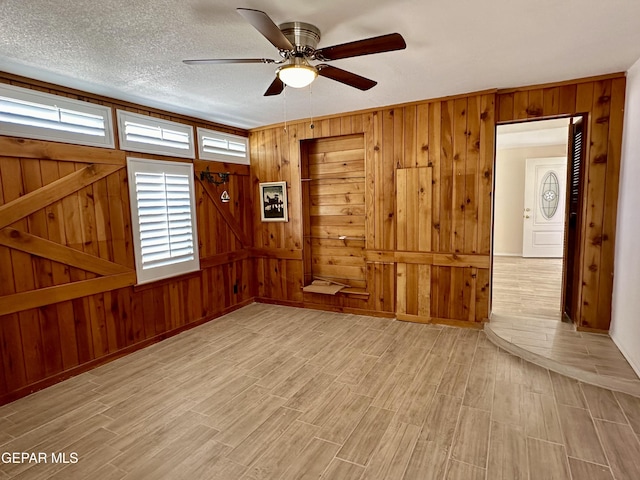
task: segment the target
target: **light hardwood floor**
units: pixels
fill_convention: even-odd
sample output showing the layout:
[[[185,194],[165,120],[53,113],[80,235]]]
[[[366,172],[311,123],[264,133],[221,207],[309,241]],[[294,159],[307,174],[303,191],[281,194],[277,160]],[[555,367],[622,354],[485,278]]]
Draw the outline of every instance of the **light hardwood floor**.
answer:
[[[501,346],[511,352],[547,368],[602,387],[620,390],[640,396],[640,380],[634,371],[608,335],[578,332],[573,324],[560,322],[560,300],[562,267],[560,259],[508,257],[494,257],[492,314],[490,323],[485,326],[487,333]]]
[[[492,282],[492,312],[505,315],[514,315],[546,319],[561,320],[560,308],[562,275],[562,258],[529,258],[506,256],[494,256],[493,261]]]
[[[78,452],[77,464],[0,464],[0,479],[172,479],[243,480],[290,479],[430,480],[640,479],[640,398],[586,385],[554,373],[500,350],[479,331],[268,305],[253,304],[231,314],[0,408],[0,452]]]

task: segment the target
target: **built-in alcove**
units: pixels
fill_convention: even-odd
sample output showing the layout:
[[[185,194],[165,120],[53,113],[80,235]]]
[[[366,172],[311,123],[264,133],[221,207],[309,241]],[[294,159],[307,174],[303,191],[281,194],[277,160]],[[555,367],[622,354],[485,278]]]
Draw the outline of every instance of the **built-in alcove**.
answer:
[[[304,285],[306,286],[319,279],[358,289],[366,290],[365,240],[365,147],[363,134],[349,135],[301,141],[301,154],[304,249],[303,253],[304,265]]]

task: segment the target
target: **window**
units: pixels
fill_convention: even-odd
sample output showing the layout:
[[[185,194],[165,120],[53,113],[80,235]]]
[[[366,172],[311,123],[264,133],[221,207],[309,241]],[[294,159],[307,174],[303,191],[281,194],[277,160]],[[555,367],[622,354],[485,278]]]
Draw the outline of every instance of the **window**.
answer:
[[[145,283],[199,270],[199,261],[195,212],[193,165],[189,163],[127,158],[128,172],[137,278],[139,284]]]
[[[172,156],[186,158],[194,158],[193,128],[190,126],[153,117],[117,110],[117,114],[120,146],[123,150]]]
[[[111,111],[108,107],[5,84],[0,84],[0,134],[35,139],[109,148],[114,148]]]
[[[248,139],[245,137],[223,133],[199,127],[197,128],[199,153],[199,158],[206,160],[215,160],[223,162],[250,165],[248,151]]]

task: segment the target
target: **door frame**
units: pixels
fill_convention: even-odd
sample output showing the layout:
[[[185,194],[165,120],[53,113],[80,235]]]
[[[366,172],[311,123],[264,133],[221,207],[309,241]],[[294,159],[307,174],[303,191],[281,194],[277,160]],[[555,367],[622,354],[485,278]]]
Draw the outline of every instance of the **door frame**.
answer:
[[[573,247],[576,257],[581,258],[584,253],[579,231],[572,245],[567,242],[570,188],[565,189],[566,196],[565,201],[564,228],[565,236],[563,249],[562,266],[561,302],[560,309],[562,319],[578,325],[578,318],[566,319],[564,314],[567,299],[565,297],[567,276],[566,271],[568,249]],[[562,115],[539,117],[512,121],[496,122],[494,136],[494,145],[497,145],[498,131],[498,126],[522,123],[529,123],[562,118],[568,118],[570,123],[569,136],[572,132],[571,125],[574,118],[582,118],[584,127],[583,132],[583,143],[587,142],[589,137],[588,124],[588,112]],[[491,322],[493,301],[494,243],[495,217],[495,201],[497,149],[494,149],[492,187],[491,222],[490,274],[489,299],[489,320]],[[586,148],[583,148],[581,163],[579,185],[580,183],[580,200],[578,220],[581,223],[585,208],[585,198],[582,192],[584,185],[584,165]],[[567,148],[567,187],[570,183],[571,169],[568,168],[571,155],[572,142],[569,140]],[[573,279],[573,287],[574,291],[580,292],[580,275],[575,275]]]

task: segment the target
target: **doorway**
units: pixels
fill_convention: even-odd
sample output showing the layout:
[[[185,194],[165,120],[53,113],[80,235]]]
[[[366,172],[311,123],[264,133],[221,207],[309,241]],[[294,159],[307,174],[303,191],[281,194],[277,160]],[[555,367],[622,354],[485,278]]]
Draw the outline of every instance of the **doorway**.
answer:
[[[493,222],[492,302],[491,307],[492,315],[531,318],[558,321],[562,320],[564,256],[567,235],[566,226],[567,172],[571,118],[561,118],[503,125],[497,126]]]

